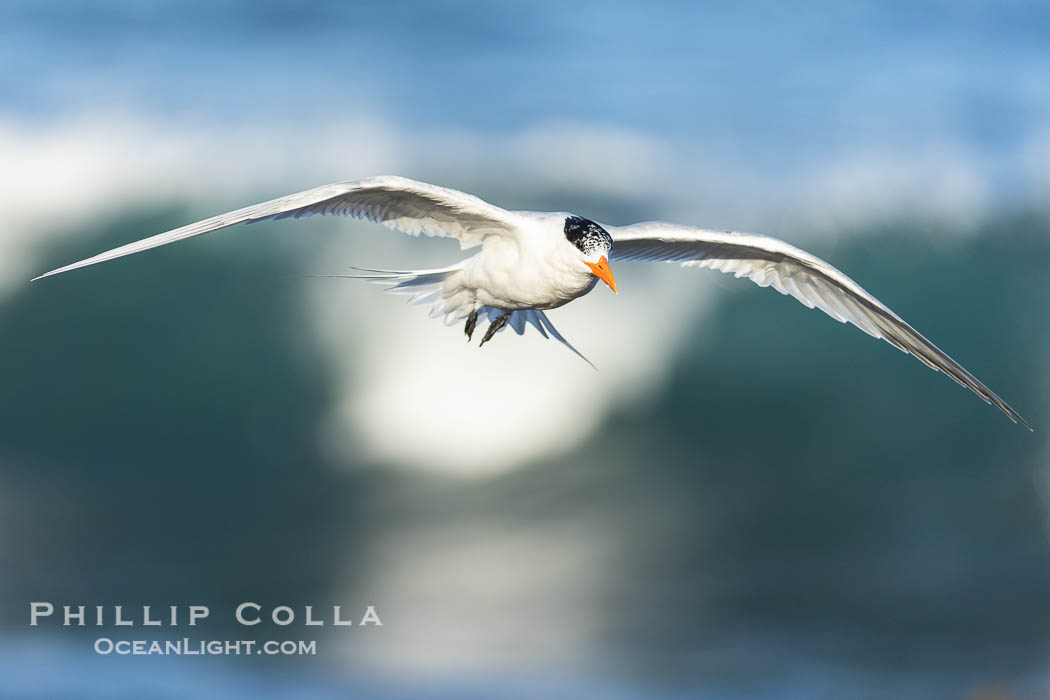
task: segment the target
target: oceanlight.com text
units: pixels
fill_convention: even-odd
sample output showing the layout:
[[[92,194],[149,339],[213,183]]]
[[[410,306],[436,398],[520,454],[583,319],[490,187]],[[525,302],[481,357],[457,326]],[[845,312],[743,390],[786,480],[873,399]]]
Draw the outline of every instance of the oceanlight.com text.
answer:
[[[256,640],[192,640],[188,638],[169,640],[116,640],[106,637],[99,637],[94,643],[94,651],[101,655],[165,655],[188,656],[251,655],[317,655],[317,640],[271,640],[260,642]]]

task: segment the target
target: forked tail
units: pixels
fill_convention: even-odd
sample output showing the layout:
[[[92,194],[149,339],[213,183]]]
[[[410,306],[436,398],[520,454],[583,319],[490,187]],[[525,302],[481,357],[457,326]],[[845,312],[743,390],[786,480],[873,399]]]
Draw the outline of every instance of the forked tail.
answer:
[[[319,277],[358,279],[388,286],[384,290],[390,293],[411,295],[408,304],[419,305],[431,304],[430,318],[443,318],[446,325],[450,325],[469,316],[474,309],[475,300],[462,293],[445,296],[443,287],[447,279],[463,269],[463,264],[459,263],[450,267],[430,270],[396,271],[354,267],[350,268],[364,274],[313,275]],[[560,334],[543,311],[532,309],[513,311],[506,324],[521,336],[528,325],[533,325],[543,337],[555,339],[595,369],[595,365]],[[484,306],[477,309],[479,317],[486,318],[490,324],[507,312],[496,307]],[[502,332],[502,327],[496,333]]]
[[[507,325],[511,327],[519,335],[523,334],[527,325],[533,325],[544,338],[553,338],[561,343],[596,370],[596,366],[560,334],[543,311],[532,309],[526,310],[517,310],[513,312]],[[483,307],[478,314],[487,313],[490,322],[505,312],[493,307]]]

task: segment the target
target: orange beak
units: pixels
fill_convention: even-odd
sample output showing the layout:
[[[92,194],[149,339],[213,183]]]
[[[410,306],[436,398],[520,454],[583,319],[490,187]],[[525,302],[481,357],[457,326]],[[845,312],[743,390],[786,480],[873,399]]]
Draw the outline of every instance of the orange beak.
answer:
[[[584,262],[591,270],[593,274],[610,287],[614,293],[618,293],[615,280],[610,268],[606,257],[602,256],[597,263]]]

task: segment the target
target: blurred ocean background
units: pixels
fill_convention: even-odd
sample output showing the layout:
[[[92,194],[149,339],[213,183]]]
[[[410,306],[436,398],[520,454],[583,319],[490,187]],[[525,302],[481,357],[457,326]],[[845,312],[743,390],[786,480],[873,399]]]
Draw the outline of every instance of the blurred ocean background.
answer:
[[[1050,698],[1050,4],[1043,2],[431,2],[8,2],[0,4],[0,679],[1,698],[756,698]],[[412,239],[363,222],[313,219],[243,227],[29,285],[30,276],[121,243],[295,190],[378,174],[398,174],[467,190],[509,209],[569,210],[613,225],[658,218],[781,236],[838,265],[1001,395],[1036,427],[1032,435],[919,361],[775,293],[710,271],[621,264],[618,297],[602,289],[550,317],[601,371],[534,335],[502,334],[483,350],[374,286],[307,274],[448,264],[461,256],[454,241]],[[213,616],[198,638],[319,639],[317,657],[101,657],[90,650],[95,637],[183,637],[189,630],[29,627],[28,601],[76,604],[210,604]],[[384,627],[346,629],[232,625],[232,607],[247,599],[266,605],[378,607]]]

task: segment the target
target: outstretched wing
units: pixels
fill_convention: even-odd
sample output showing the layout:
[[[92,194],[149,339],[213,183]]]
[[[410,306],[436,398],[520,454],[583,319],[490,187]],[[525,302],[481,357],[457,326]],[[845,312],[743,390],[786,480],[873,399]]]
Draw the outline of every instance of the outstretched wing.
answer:
[[[1027,422],[998,396],[961,366],[851,279],[828,263],[780,240],[763,235],[715,231],[663,222],[647,222],[623,227],[607,227],[613,237],[612,260],[631,261],[677,262],[687,266],[699,266],[747,277],[760,286],[771,286],[783,294],[789,294],[809,308],[817,307],[840,322],[849,322],[875,338],[882,338],[903,351],[913,355],[932,369],[941,371],[988,402],[998,407],[1014,422],[1019,421],[1031,430]]]
[[[335,183],[279,198],[213,217],[119,247],[40,275],[34,280],[128,255],[239,224],[287,218],[298,218],[318,214],[345,215],[369,220],[408,234],[458,238],[463,249],[478,245],[489,235],[515,236],[520,216],[487,203],[473,195],[396,176],[379,176],[351,182]]]

